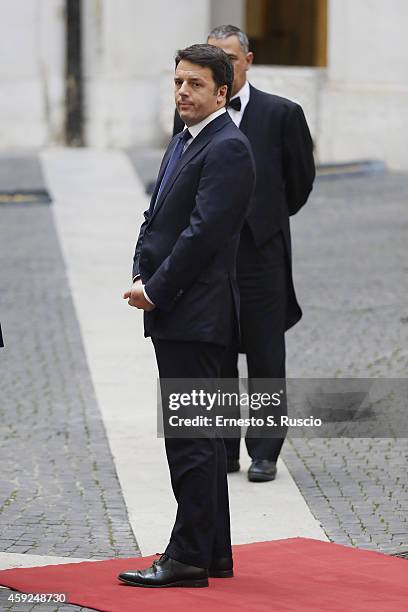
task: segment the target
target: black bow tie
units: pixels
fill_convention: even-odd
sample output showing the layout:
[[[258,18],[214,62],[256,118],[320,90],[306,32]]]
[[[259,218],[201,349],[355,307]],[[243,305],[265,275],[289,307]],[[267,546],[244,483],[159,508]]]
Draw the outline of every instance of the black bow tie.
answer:
[[[241,101],[240,97],[236,97],[229,101],[228,107],[234,109],[232,110],[240,111],[241,109]]]

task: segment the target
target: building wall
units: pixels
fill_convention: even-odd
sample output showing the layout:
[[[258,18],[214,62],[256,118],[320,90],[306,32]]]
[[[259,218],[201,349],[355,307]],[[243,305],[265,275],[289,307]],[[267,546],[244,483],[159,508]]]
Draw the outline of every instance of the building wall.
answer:
[[[328,65],[326,69],[254,66],[249,76],[255,86],[299,101],[304,107],[315,142],[318,160],[322,162],[348,161],[352,159],[377,158],[385,160],[392,169],[408,170],[408,149],[403,138],[408,130],[408,2],[403,0],[329,0],[328,25]],[[173,109],[172,88],[173,57],[176,49],[204,39],[210,28],[220,22],[243,22],[245,0],[179,0],[173,3],[163,0],[138,1],[132,0],[85,0],[83,4],[85,134],[87,145],[102,147],[125,147],[163,144],[168,137]],[[64,0],[0,0],[0,147],[40,147],[63,142],[65,81],[64,70],[65,42]]]
[[[190,0],[179,0],[170,4],[167,0],[152,0],[148,2],[136,2],[132,0],[88,0],[83,4],[86,119],[86,141],[90,146],[121,147],[159,142],[163,137],[158,120],[161,97],[160,92],[163,71],[172,69],[175,50],[204,39],[209,26],[210,8],[208,0],[194,0],[194,11]]]
[[[320,159],[324,161],[346,161],[352,159],[372,158],[385,160],[391,168],[398,170],[408,170],[408,150],[404,136],[408,131],[408,5],[405,0],[331,0],[329,5],[328,62],[328,77],[321,94],[321,111],[318,134]]]
[[[64,114],[64,35],[63,0],[0,0],[0,146],[27,148],[44,146],[51,142],[60,142],[63,134]]]
[[[229,24],[234,25],[240,28],[245,28],[246,0],[211,0],[210,11],[210,29],[223,24]]]

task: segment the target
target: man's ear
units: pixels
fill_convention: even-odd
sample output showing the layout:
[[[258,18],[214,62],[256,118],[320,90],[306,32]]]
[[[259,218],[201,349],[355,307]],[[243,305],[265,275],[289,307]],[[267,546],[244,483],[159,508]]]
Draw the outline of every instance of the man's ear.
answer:
[[[254,53],[252,52],[248,52],[246,55],[247,70],[252,66],[254,59]]]
[[[225,99],[227,94],[228,88],[228,86],[226,85],[222,85],[218,90],[218,96],[216,97],[220,98]],[[220,101],[222,101],[221,99]]]

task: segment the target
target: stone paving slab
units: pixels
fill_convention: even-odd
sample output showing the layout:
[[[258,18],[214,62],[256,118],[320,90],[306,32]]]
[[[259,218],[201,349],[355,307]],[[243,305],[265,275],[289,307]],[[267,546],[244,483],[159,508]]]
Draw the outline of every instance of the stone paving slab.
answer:
[[[42,168],[37,151],[30,151],[25,152],[19,151],[13,152],[7,151],[0,151],[0,192],[27,191],[39,191],[46,189]]]

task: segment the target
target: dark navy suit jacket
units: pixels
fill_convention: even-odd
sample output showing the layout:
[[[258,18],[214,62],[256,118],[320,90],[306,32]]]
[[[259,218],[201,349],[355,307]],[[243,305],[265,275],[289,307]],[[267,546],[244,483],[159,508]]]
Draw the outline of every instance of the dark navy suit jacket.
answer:
[[[141,227],[134,255],[133,276],[140,275],[147,294],[156,306],[155,310],[144,313],[145,335],[162,339],[212,342],[223,345],[230,343],[235,324],[239,319],[239,294],[236,277],[236,257],[240,234],[255,184],[255,165],[248,140],[225,113],[208,124],[190,144],[156,202],[157,193],[174,144],[174,138],[170,143],[163,159],[149,209],[144,214],[145,220]]]

